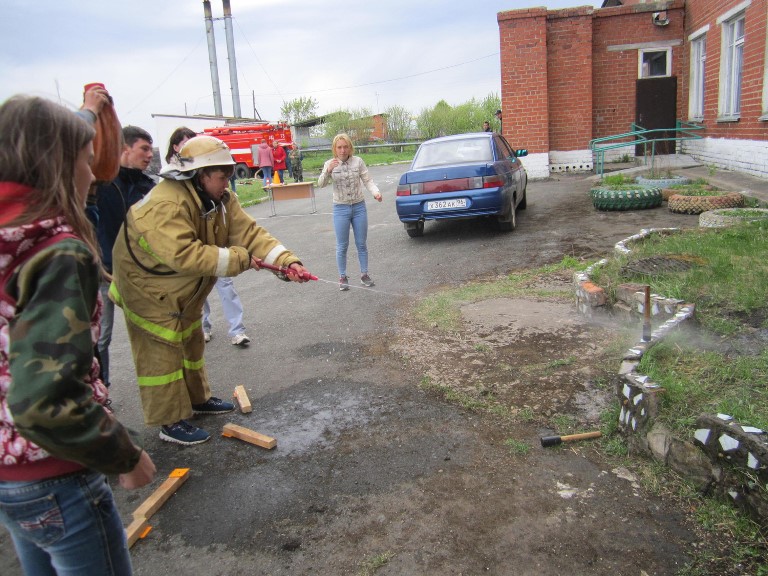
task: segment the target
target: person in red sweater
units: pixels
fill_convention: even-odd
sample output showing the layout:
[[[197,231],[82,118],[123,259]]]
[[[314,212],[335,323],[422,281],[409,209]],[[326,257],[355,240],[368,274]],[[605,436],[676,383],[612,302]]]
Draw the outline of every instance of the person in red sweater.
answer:
[[[285,184],[284,175],[286,168],[286,159],[287,155],[284,148],[280,145],[278,141],[274,141],[273,144],[274,170],[278,173],[279,177],[281,183]]]

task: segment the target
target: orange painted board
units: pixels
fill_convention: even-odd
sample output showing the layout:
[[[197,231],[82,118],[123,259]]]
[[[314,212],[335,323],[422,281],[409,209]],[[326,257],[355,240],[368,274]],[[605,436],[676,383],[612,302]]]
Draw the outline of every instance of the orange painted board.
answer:
[[[226,437],[233,437],[256,445],[268,449],[273,449],[276,445],[276,439],[270,437],[236,424],[228,423],[223,426],[222,435]]]
[[[239,406],[242,413],[249,413],[252,411],[252,407],[246,391],[243,385],[238,385],[234,391],[234,396]]]
[[[149,519],[178,489],[189,477],[189,468],[177,468],[170,473],[168,478],[133,512],[133,519]]]

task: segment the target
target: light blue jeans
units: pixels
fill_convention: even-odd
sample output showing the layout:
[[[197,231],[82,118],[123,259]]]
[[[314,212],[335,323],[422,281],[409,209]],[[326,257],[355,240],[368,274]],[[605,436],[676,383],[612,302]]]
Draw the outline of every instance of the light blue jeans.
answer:
[[[347,254],[349,243],[349,231],[351,226],[353,232],[359,260],[361,274],[366,274],[368,269],[367,233],[368,223],[365,200],[351,205],[345,204],[333,204],[333,219],[336,238],[336,257],[339,276],[347,276]]]
[[[130,576],[132,569],[125,533],[110,488],[104,475],[93,471],[85,471],[39,481],[0,482],[0,520],[9,531],[25,574],[37,576],[72,576],[95,575]]]
[[[224,314],[229,324],[229,330],[228,334],[230,338],[246,332],[243,322],[243,308],[239,296],[234,287],[233,278],[229,277],[220,277],[217,281],[215,285],[221,300]],[[206,298],[203,308],[203,330],[208,333],[212,333],[212,326],[210,320],[210,306]]]
[[[101,281],[100,286],[100,291],[103,303],[102,314],[100,324],[100,336],[97,345],[104,384],[108,386],[111,384],[109,374],[109,347],[111,343],[113,330],[115,305],[108,297],[110,283],[105,281]]]
[[[273,170],[273,166],[264,166],[259,168],[262,172],[263,178],[263,186],[267,187],[267,184],[272,182]]]

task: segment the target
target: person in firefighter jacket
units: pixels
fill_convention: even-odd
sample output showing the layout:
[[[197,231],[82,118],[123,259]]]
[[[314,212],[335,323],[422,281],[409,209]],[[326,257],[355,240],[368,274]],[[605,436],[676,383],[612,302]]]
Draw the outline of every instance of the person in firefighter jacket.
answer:
[[[178,161],[161,172],[162,181],[130,209],[113,248],[113,279],[108,296],[123,310],[135,364],[145,422],[149,426],[161,425],[160,439],[181,444],[197,444],[210,439],[209,433],[185,421],[193,414],[220,414],[234,410],[234,405],[211,395],[203,358],[205,346],[201,318],[203,304],[220,276],[235,276],[251,268],[258,270],[262,262],[286,269],[278,275],[285,280],[304,282],[309,275],[297,257],[243,211],[236,198],[226,187],[235,165],[226,143],[212,136],[198,136],[188,140],[179,153]]]

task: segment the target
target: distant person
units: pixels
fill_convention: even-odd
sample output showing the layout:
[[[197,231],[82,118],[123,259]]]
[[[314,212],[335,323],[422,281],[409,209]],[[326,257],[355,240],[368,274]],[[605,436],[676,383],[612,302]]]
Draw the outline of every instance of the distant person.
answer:
[[[151,482],[157,470],[149,456],[137,442],[138,434],[125,428],[105,406],[109,393],[99,376],[99,365],[93,353],[99,328],[101,305],[99,293],[100,259],[94,228],[85,213],[86,197],[95,178],[92,172],[94,128],[73,112],[39,97],[14,96],[0,106],[0,353],[0,521],[8,530],[25,575],[70,574],[128,576],[132,571],[126,536],[106,474],[116,474],[123,489],[137,489]],[[90,96],[85,103],[95,104]]]
[[[382,202],[382,195],[373,181],[363,160],[359,157],[353,155],[354,149],[350,137],[343,133],[334,137],[332,144],[333,158],[324,163],[318,182],[318,187],[322,188],[329,183],[333,182],[333,219],[336,238],[336,259],[340,277],[339,286],[341,291],[349,290],[349,283],[347,273],[347,252],[349,244],[349,229],[353,230],[361,272],[361,283],[368,288],[375,285],[369,274],[368,265],[367,236],[368,220],[363,185],[378,202]]]
[[[292,171],[292,175],[293,179],[297,182],[303,182],[303,167],[302,163],[303,159],[303,154],[295,143],[293,143],[291,149],[289,156],[291,160]]]
[[[195,445],[211,439],[209,433],[186,420],[194,414],[207,415],[223,414],[234,410],[234,404],[211,395],[204,360],[205,345],[201,319],[203,304],[219,277],[232,277],[265,263],[285,268],[284,279],[304,283],[309,275],[298,259],[242,209],[235,195],[228,191],[228,182],[235,164],[225,142],[210,136],[198,136],[187,141],[177,155],[178,165],[170,165],[160,174],[163,178],[146,200],[132,207],[113,250],[114,274],[109,296],[123,309],[135,365],[145,423],[150,426],[159,426],[161,440],[186,445]],[[232,391],[229,383],[223,386]]]
[[[492,132],[492,130],[489,121],[484,121],[483,124],[483,132]]]
[[[231,344],[237,346],[247,346],[251,340],[247,334],[243,321],[243,309],[242,304],[231,277],[219,277],[216,283],[216,288],[222,303],[222,308],[229,325],[229,336]],[[179,153],[185,143],[191,138],[195,137],[197,133],[186,127],[180,127],[173,132],[169,140],[169,145],[165,158],[168,165],[180,166]],[[213,332],[210,317],[210,306],[207,298],[204,303],[202,320],[203,326],[204,340],[207,344],[212,338]],[[234,192],[233,181],[230,177],[230,183]]]
[[[292,160],[290,156],[290,152],[291,146],[290,144],[281,144],[280,148],[281,147],[286,154],[285,162],[287,175],[290,176],[293,174],[292,165]]]
[[[274,158],[272,150],[267,143],[267,139],[262,139],[260,144],[257,147],[257,159],[259,167],[262,173],[263,183],[263,187],[266,188],[271,185],[274,165]]]
[[[127,126],[123,128],[124,145],[120,159],[120,167],[118,175],[112,182],[99,185],[96,191],[96,205],[98,214],[97,235],[102,256],[104,269],[108,275],[112,275],[112,250],[117,236],[125,219],[125,215],[130,207],[143,198],[155,185],[155,181],[143,172],[149,167],[154,155],[152,138],[148,132],[136,126]],[[100,289],[104,305],[101,323],[101,332],[98,343],[98,348],[102,370],[102,378],[107,386],[111,386],[109,348],[112,339],[114,319],[114,303],[107,297],[111,278],[103,278]]]
[[[503,126],[502,113],[501,109],[499,109],[495,112],[495,116],[499,123],[499,133],[503,133]]]
[[[283,147],[279,145],[278,141],[274,141],[273,146],[274,170],[278,175],[281,183],[285,184],[284,175],[286,168],[286,161],[287,155]]]

